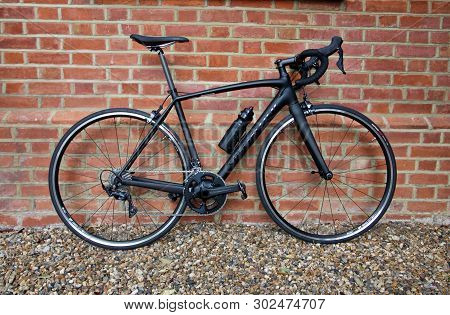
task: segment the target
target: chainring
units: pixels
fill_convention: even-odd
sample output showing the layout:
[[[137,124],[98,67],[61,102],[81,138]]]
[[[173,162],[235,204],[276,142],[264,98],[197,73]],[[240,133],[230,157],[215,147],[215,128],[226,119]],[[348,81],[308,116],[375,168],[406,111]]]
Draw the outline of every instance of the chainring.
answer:
[[[223,179],[215,173],[203,171],[199,171],[192,174],[186,179],[184,191],[184,195],[188,206],[194,211],[204,215],[211,214],[220,210],[227,200],[227,195],[225,194],[207,198],[202,196],[202,191],[212,188],[222,187],[226,185]]]

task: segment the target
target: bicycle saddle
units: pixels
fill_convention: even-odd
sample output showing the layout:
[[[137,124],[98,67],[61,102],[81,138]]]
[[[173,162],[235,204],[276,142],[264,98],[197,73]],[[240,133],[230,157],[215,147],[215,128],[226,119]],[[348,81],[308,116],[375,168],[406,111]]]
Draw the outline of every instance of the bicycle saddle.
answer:
[[[136,34],[133,34],[129,37],[138,43],[147,47],[153,48],[162,47],[168,46],[176,42],[186,42],[190,41],[187,38],[183,37],[153,37],[140,35]]]

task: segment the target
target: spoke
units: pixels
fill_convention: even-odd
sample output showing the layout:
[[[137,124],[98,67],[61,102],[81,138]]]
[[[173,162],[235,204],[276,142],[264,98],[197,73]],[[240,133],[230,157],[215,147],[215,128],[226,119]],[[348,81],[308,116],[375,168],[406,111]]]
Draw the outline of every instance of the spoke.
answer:
[[[355,227],[344,205],[339,196],[335,187],[336,184],[333,183],[333,181],[330,181],[333,188],[343,208],[349,220],[349,221],[353,228],[355,228]]]
[[[94,165],[92,165],[87,162],[86,161],[86,165],[91,167],[94,168],[98,169],[98,170],[102,171],[104,170]],[[66,153],[65,155],[72,159],[77,159],[81,161],[82,161],[82,158],[80,157],[71,157],[69,156],[74,154],[68,154]],[[101,160],[96,156],[94,154],[93,158],[94,157],[99,161],[103,163],[105,163],[105,162]]]
[[[311,165],[315,165],[311,158],[307,155],[309,155],[309,153],[304,151],[303,149],[299,147],[297,143],[290,137],[289,136],[287,132],[285,133],[283,132],[288,138],[290,141],[291,142],[298,148],[300,152],[304,154],[303,156],[304,156],[313,164]]]
[[[102,225],[106,217],[107,213],[108,213],[111,206],[111,205],[115,199],[116,198],[112,198],[110,203],[109,204],[107,209],[100,224],[100,226]]]
[[[328,189],[328,187],[326,187],[327,195],[329,200],[330,210],[333,222],[333,223],[335,234],[337,234],[335,220],[334,221],[334,216],[332,210],[332,206],[330,197]]]
[[[69,213],[71,216],[78,212],[80,210],[84,207],[86,206],[94,200],[95,200],[102,194],[104,193],[102,192],[101,192],[97,195],[92,199],[91,199],[86,203],[79,208],[74,212],[71,214]]]
[[[143,128],[140,133],[138,140],[133,151],[133,152],[137,149],[138,145],[140,142],[140,140],[144,131],[147,126],[148,123],[146,122],[143,127]]]
[[[160,198],[158,197],[162,197],[165,196],[163,195],[168,193],[157,193],[155,193],[160,191],[156,190],[148,189],[145,189],[145,191],[141,194],[136,196],[140,197],[143,196],[147,194],[152,194],[154,196]]]
[[[166,148],[170,145],[170,141],[169,143],[157,152],[152,155],[148,158],[149,161],[150,159],[151,158],[155,156]],[[136,171],[136,169],[137,169],[147,162],[147,159],[145,159],[145,155],[144,157],[143,155],[144,161],[132,170],[132,172]],[[161,141],[165,140],[163,139],[165,138],[161,139]]]
[[[164,216],[168,216],[167,215],[163,213],[160,209],[157,208],[149,202],[139,196],[136,196],[137,198],[141,200],[145,203],[153,208],[159,212]]]
[[[67,198],[62,200],[64,202],[73,198],[80,195],[85,192],[95,187],[100,185],[100,183],[97,183],[97,184],[90,187],[78,193]]]
[[[99,120],[97,123],[99,125],[102,136],[106,151],[108,156],[107,158],[113,168],[114,168],[110,159],[110,157],[108,149],[105,138],[103,132],[100,122]]]
[[[349,199],[369,218],[370,217],[354,200],[344,191],[336,184],[338,183],[334,183],[337,188]]]
[[[84,130],[85,132],[91,140],[105,157],[109,162],[109,163],[114,170],[114,167],[111,161],[105,154],[98,145],[89,134],[84,128]]]
[[[346,154],[342,159],[334,168],[335,169],[340,165],[341,165],[344,160],[352,151],[360,141],[360,139],[358,139],[358,140],[355,144]],[[368,129],[367,132],[363,135],[365,136],[369,131]],[[352,161],[352,160],[353,159],[349,160]],[[361,156],[360,154],[359,156]]]
[[[380,200],[370,195],[369,195],[362,191],[353,187],[353,186],[347,184],[336,178],[336,180],[349,187],[369,197],[379,202],[381,202]]]
[[[285,169],[297,171],[302,172],[310,173],[310,171],[303,171],[299,169],[291,168],[277,166],[271,165],[265,165],[268,167],[276,168],[281,169]]]
[[[156,170],[162,166],[163,166],[171,162],[172,161],[176,160],[176,159],[180,157],[176,156],[174,158],[160,165],[159,165],[155,168],[151,169],[147,171],[146,172],[148,173]]]
[[[323,208],[325,193],[327,186],[328,181],[325,181],[325,187],[322,200],[321,205],[320,213],[319,215],[317,227],[317,234],[319,234],[319,229],[321,216]]]
[[[108,197],[92,215],[90,216],[89,217],[83,224],[81,227],[84,228],[87,223],[90,222],[91,218],[96,214],[111,197]]]
[[[97,182],[98,178],[90,176],[79,174],[74,171],[70,170],[63,170],[65,169],[61,170],[65,172],[70,172],[76,174],[76,175],[88,178],[95,179]]]
[[[119,166],[120,168],[122,164],[121,161],[121,157],[119,144],[118,135],[117,127],[116,122],[116,118],[114,117],[113,116],[114,120],[114,124],[116,135],[116,139],[118,151],[119,159]]]
[[[131,117],[129,117],[129,124],[128,133],[127,146],[126,161],[124,162],[128,161],[129,153],[129,149],[130,137],[131,121]]]
[[[86,165],[90,166],[90,167],[98,169],[99,171],[103,171],[104,170],[100,168],[90,164],[86,162]]]
[[[320,152],[323,156],[323,151],[321,145],[320,129],[318,123],[318,118],[317,120],[318,115],[317,114],[315,115],[316,121],[316,126],[318,130],[319,146],[320,148]]]
[[[140,201],[141,200],[138,200],[142,198],[136,197],[138,198],[137,201],[139,203],[146,214],[150,219],[155,226],[157,230],[158,228],[158,226],[157,225],[152,218],[148,213],[144,206],[143,205]]]
[[[90,222],[92,217],[96,214],[111,197],[107,197],[109,198],[106,198],[97,210],[95,210],[95,212],[85,221],[81,227],[84,228],[86,224],[86,223]],[[111,203],[108,204],[111,205]]]
[[[349,160],[345,161],[345,163],[343,164],[339,163],[338,165],[341,166],[349,163],[363,156],[363,154],[359,154],[361,155],[358,155],[354,157]],[[338,167],[336,166],[332,169],[336,169]],[[341,163],[343,161],[342,159]]]
[[[300,185],[289,191],[287,193],[276,199],[273,201],[275,202],[279,200],[292,192],[297,190],[303,187],[309,183],[316,179],[317,178],[312,178],[312,179],[301,185]]]
[[[378,167],[379,166],[383,166],[388,164],[385,163],[383,164],[379,164],[372,166],[358,169],[345,171],[343,172],[337,172],[332,174],[341,174],[354,172],[356,171],[369,169]]]
[[[343,160],[341,160],[338,164],[338,165],[334,166],[333,169],[336,169],[339,164],[339,166],[345,165],[357,159],[362,156],[364,155],[361,154],[359,155],[358,155],[354,157],[353,158],[348,160],[343,163],[345,164],[341,164]]]
[[[144,131],[147,126],[148,122],[144,122],[146,123],[144,124],[142,129],[139,135],[139,137],[133,150],[131,153],[131,155],[133,155],[137,148],[140,142],[142,135]],[[125,162],[128,162],[128,158],[127,161]]]
[[[297,179],[293,180],[287,181],[288,180],[276,182],[268,184],[265,184],[265,186],[276,185],[276,184],[285,183],[297,182],[299,180]]]
[[[346,132],[341,140],[334,153],[330,161],[329,160],[329,164],[328,166],[330,165],[334,158],[337,152],[343,141],[348,133],[349,130],[352,126],[354,121],[353,119],[350,125],[347,129]]]
[[[142,226],[139,219],[138,213],[136,213],[136,220],[138,223],[138,228],[142,235],[143,234],[146,232],[144,230],[144,233],[142,233]]]
[[[115,199],[113,199],[113,207],[112,211],[113,211],[112,217],[111,228],[111,237],[110,235],[111,240],[113,240],[114,224],[114,220],[115,204]]]
[[[94,157],[103,164],[107,164],[109,163],[104,163],[106,162],[100,159],[100,158],[95,155],[90,155]],[[99,168],[86,162],[87,165],[98,169],[101,170],[103,170]],[[82,158],[80,157],[71,157],[75,159],[76,158],[80,160],[81,162]],[[65,155],[70,157],[70,155],[76,155],[74,154],[66,153]]]
[[[365,179],[353,177],[347,176],[342,175],[334,173],[333,175],[335,175],[347,178],[363,181],[377,183],[385,184],[388,182],[377,181]]]
[[[279,150],[281,149],[276,148],[277,151],[287,158],[290,159],[297,161],[301,158],[298,157],[294,157],[286,154],[281,151]],[[308,158],[305,154],[304,156]],[[273,159],[275,159],[274,157]]]
[[[64,186],[71,185],[82,185],[91,184],[98,183],[98,181],[94,181],[96,182],[90,182],[74,183],[63,183],[60,185],[66,185]]]
[[[301,200],[290,209],[288,213],[287,213],[282,217],[284,218],[302,201],[314,190],[315,190],[316,186],[317,188],[321,182],[320,182],[310,190]]]
[[[318,187],[322,183],[323,179],[321,179],[321,181],[312,189],[314,190],[315,190],[315,191],[312,197],[311,198],[306,211],[304,217],[300,226],[303,226],[308,212],[314,198],[318,190],[315,189]]]
[[[123,207],[124,209],[125,219],[126,229],[125,229],[127,236],[127,240],[129,240],[128,222],[127,218],[128,216],[126,207],[124,202],[122,202]]]
[[[99,120],[97,123],[99,126],[102,136],[102,137],[105,147],[108,157],[108,159],[110,162],[111,163],[110,157],[108,149],[106,142],[106,140],[104,136],[103,131]]]
[[[334,114],[333,123],[332,136],[331,145],[330,152],[332,152],[334,141],[334,136],[335,122],[336,114]],[[328,168],[331,161],[331,156],[330,156],[328,164]]]

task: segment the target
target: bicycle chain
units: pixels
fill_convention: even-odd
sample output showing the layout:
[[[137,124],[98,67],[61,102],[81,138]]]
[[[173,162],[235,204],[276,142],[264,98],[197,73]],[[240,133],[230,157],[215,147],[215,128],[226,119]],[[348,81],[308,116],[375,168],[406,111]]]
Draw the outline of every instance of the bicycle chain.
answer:
[[[165,170],[151,171],[151,170],[146,173],[190,173],[194,172],[194,170],[184,171],[177,171]],[[144,170],[140,170],[142,171],[138,171],[141,172],[147,172]]]

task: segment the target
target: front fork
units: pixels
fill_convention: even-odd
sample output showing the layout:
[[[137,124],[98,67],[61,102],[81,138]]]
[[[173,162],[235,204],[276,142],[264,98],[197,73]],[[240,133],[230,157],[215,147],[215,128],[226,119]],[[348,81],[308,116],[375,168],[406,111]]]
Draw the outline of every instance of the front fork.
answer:
[[[314,161],[317,167],[319,173],[322,178],[328,180],[332,179],[333,175],[329,169],[327,165],[317,144],[313,134],[307,121],[301,104],[297,102],[289,104],[289,110],[291,114],[294,118],[296,125],[306,146]]]

